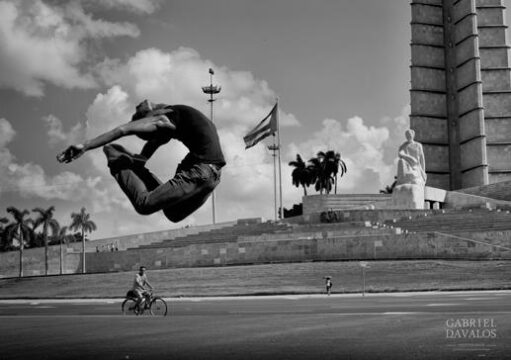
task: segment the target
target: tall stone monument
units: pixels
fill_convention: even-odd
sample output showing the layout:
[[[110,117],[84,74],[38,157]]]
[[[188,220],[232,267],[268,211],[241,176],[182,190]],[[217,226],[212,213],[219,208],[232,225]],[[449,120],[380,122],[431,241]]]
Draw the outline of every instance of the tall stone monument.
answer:
[[[423,144],[425,156],[428,161],[427,172],[427,185],[447,190],[453,190],[511,180],[511,74],[504,16],[504,7],[501,0],[412,0],[411,83],[411,106],[410,123],[416,134],[416,139]]]

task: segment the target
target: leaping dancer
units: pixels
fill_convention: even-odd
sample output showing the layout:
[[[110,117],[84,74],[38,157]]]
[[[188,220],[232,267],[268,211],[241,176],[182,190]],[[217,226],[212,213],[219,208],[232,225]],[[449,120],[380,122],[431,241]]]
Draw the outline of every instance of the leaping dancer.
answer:
[[[131,121],[83,143],[70,146],[56,157],[60,163],[68,163],[82,156],[85,152],[102,146],[112,175],[116,180],[139,214],[148,215],[161,210],[170,221],[179,222],[203,205],[220,181],[221,169],[225,162],[215,124],[199,111],[187,105],[177,105],[155,104],[146,100],[137,106]],[[180,140],[190,151],[178,166],[174,177],[164,183],[146,168],[146,162],[161,145],[168,143],[172,139]],[[146,141],[140,154],[133,154],[120,145],[110,143],[120,138],[131,135],[135,135]]]

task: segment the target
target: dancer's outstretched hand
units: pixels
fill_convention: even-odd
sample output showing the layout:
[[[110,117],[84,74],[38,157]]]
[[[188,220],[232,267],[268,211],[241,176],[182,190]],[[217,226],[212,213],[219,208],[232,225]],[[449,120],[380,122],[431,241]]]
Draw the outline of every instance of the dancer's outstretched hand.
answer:
[[[78,145],[73,145],[69,146],[66,150],[57,155],[57,160],[62,163],[68,163],[78,158],[85,153],[84,145],[80,144],[76,144]]]

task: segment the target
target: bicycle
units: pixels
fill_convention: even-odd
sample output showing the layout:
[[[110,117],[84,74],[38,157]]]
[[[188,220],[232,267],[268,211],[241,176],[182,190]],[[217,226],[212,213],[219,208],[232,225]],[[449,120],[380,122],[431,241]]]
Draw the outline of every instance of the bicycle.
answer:
[[[147,310],[149,310],[149,313],[154,316],[166,316],[168,309],[167,305],[164,299],[159,296],[153,296],[153,291],[146,291],[140,304],[137,304],[137,298],[135,294],[131,290],[127,292],[126,297],[121,306],[122,312],[125,315],[142,315]]]

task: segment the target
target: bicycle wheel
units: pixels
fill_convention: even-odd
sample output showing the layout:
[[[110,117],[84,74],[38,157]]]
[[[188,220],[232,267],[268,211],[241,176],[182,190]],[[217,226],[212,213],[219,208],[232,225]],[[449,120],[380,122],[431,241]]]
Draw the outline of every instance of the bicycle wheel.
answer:
[[[136,302],[134,299],[128,298],[123,301],[122,306],[121,305],[123,315],[138,315],[139,313],[137,305],[136,307]]]
[[[165,301],[161,298],[157,297],[152,300],[150,307],[150,313],[151,315],[160,316],[166,316],[167,312],[167,305]]]

